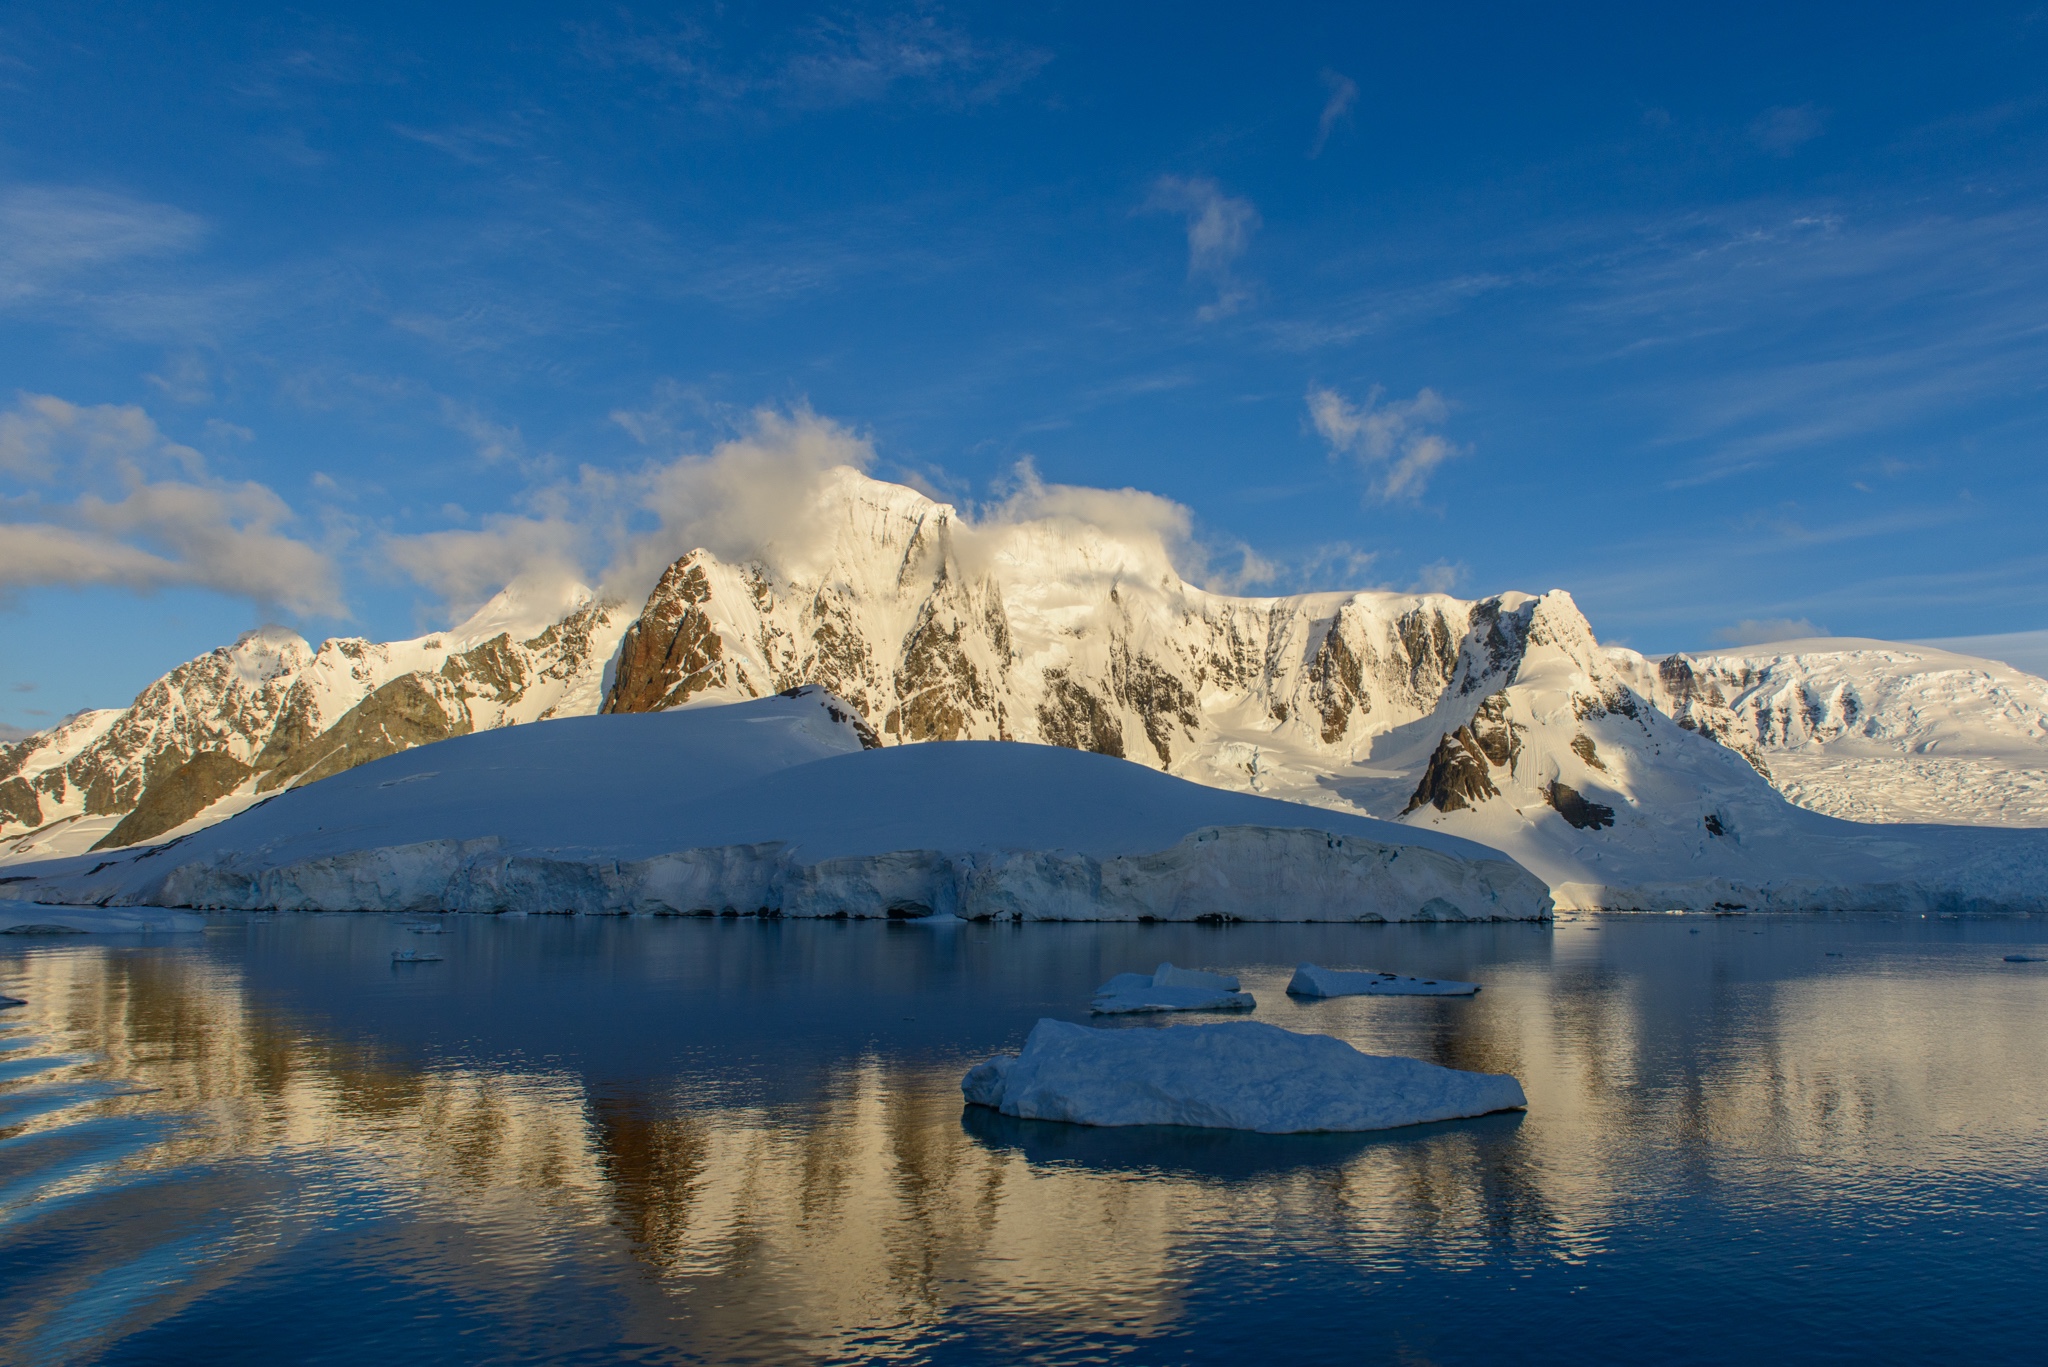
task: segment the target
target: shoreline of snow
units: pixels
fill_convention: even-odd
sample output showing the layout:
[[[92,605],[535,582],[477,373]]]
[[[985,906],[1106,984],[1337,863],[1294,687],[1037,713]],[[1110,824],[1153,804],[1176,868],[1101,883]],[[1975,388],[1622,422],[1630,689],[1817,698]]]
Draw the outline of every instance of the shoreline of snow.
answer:
[[[913,850],[803,862],[788,842],[683,850],[635,861],[508,853],[499,840],[437,841],[362,850],[269,867],[234,852],[133,877],[135,860],[113,862],[92,873],[0,888],[22,900],[47,905],[156,906],[201,910],[547,912],[594,914],[738,914],[807,918],[1074,921],[1287,921],[1294,922],[1543,921],[1552,913],[1539,883],[1508,861],[1468,861],[1419,847],[1389,845],[1307,829],[1212,827],[1199,829],[1167,849],[1141,855],[1101,857],[1064,851],[972,852]]]
[[[1046,920],[1291,921],[1544,920],[1551,898],[1539,879],[1497,851],[1441,833],[1196,785],[1110,756],[1005,741],[875,748],[848,708],[818,688],[751,702],[650,714],[543,722],[456,738],[383,758],[289,791],[178,841],[11,867],[0,895],[43,904],[226,909],[638,913]]]

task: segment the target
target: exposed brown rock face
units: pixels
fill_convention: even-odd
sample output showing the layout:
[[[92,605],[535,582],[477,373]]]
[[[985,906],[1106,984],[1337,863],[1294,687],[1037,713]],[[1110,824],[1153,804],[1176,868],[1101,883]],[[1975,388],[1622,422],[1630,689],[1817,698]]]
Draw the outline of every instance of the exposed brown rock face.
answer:
[[[17,823],[31,829],[42,825],[41,805],[37,790],[27,781],[17,776],[0,783],[0,823]]]
[[[1196,698],[1182,681],[1146,655],[1123,650],[1112,660],[1112,688],[1119,701],[1137,713],[1162,767],[1171,763],[1172,728],[1177,724],[1190,739],[1200,724],[1195,710]],[[1117,753],[1121,753],[1121,736],[1119,732]]]
[[[1737,751],[1767,781],[1772,777],[1756,738],[1769,745],[1775,733],[1782,736],[1788,728],[1790,709],[1776,711],[1757,704],[1747,722],[1731,708],[1727,694],[1712,674],[1702,674],[1688,657],[1673,655],[1658,662],[1658,682],[1668,695],[1664,707],[1680,726]],[[1749,689],[1759,681],[1753,670],[1746,665],[1727,682],[1739,691]],[[1844,713],[1852,720],[1859,710],[1852,694],[1844,698]],[[1806,698],[1802,711],[1811,714],[1814,701]]]
[[[258,791],[271,791],[291,783],[309,783],[381,757],[452,736],[470,733],[474,729],[461,687],[440,675],[416,672],[391,681],[363,700],[313,743],[294,754],[295,768],[273,767],[259,782]]]
[[[452,655],[443,663],[440,672],[443,677],[459,685],[467,684],[472,695],[507,704],[514,702],[524,693],[528,680],[526,665],[520,653],[515,650],[509,633],[503,633],[467,651]]]
[[[713,596],[709,579],[693,556],[683,556],[667,568],[637,622],[628,629],[621,646],[615,678],[602,710],[608,713],[635,713],[657,711],[682,704],[695,694],[727,683],[723,642],[704,607]]]
[[[1433,607],[1415,609],[1403,615],[1398,624],[1399,639],[1407,660],[1407,671],[1411,691],[1420,696],[1436,696],[1448,684],[1456,672],[1460,655],[1459,640],[1464,631],[1453,632],[1442,611]],[[1476,605],[1474,611],[1489,606],[1498,615],[1498,605]]]
[[[1456,731],[1445,735],[1432,757],[1414,794],[1403,811],[1404,815],[1426,804],[1445,812],[1471,807],[1500,794],[1489,775],[1489,761],[1469,727],[1459,727]]]
[[[1121,724],[1108,701],[1070,679],[1065,670],[1047,670],[1045,676],[1047,699],[1036,711],[1040,732],[1045,743],[1110,755],[1123,758],[1124,752]]]
[[[1574,828],[1598,830],[1613,826],[1615,815],[1613,807],[1588,801],[1573,787],[1554,780],[1546,788],[1546,800]]]
[[[1575,734],[1571,742],[1571,750],[1589,767],[1605,771],[1606,766],[1599,756],[1596,743],[1589,735],[1582,731]]]
[[[297,759],[320,735],[322,730],[312,690],[305,680],[298,680],[288,692],[283,707],[262,747],[252,759],[252,768],[265,775],[281,769],[286,776],[300,772],[306,765]]]
[[[1371,700],[1365,688],[1363,666],[1339,633],[1344,620],[1341,613],[1330,627],[1309,666],[1309,692],[1322,718],[1321,737],[1327,743],[1335,743],[1345,735],[1353,713],[1370,712]]]
[[[214,802],[232,793],[256,770],[224,753],[205,752],[150,783],[134,810],[92,847],[96,850],[146,842],[192,819]]]
[[[1490,764],[1496,767],[1505,767],[1514,772],[1520,756],[1522,727],[1511,719],[1509,705],[1504,694],[1496,693],[1485,700],[1478,709],[1470,728],[1476,742]]]
[[[941,622],[934,604],[928,602],[907,640],[902,664],[893,681],[900,705],[887,713],[883,733],[908,741],[958,739],[967,733],[971,716],[994,711],[998,703],[964,648],[965,627],[959,621]]]

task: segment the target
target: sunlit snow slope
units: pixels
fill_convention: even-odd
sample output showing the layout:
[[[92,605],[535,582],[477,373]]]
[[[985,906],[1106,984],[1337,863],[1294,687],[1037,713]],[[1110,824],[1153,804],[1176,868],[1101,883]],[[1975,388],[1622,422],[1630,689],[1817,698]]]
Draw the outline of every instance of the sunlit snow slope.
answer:
[[[1766,768],[1778,788],[1803,807],[1858,821],[2048,826],[2048,681],[2001,663],[1924,646],[1851,638],[1820,638],[1669,657],[1638,668],[1631,678],[1661,709],[1734,745]]]
[[[185,839],[132,852],[15,865],[7,894],[38,903],[351,910],[562,911],[1063,919],[1455,920],[1545,918],[1551,903],[1543,884],[1493,850],[1429,831],[1187,783],[1120,760],[1056,747],[985,742],[880,749],[846,706],[815,687],[787,697],[637,716],[567,719],[455,739],[379,760],[279,797]]]

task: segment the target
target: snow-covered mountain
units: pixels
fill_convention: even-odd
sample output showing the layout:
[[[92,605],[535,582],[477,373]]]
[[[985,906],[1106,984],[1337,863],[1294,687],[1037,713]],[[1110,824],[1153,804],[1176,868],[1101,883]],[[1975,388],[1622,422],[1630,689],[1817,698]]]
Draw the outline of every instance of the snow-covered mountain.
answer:
[[[1740,750],[1794,803],[1856,821],[2048,826],[2048,681],[2000,663],[1925,646],[1848,638],[1823,638],[1744,647],[1723,653],[1675,655],[1653,663],[1627,652],[1611,652],[1633,685],[1671,716]]]
[[[365,764],[184,838],[144,849],[15,865],[5,896],[39,905],[766,915],[804,917],[1140,920],[1546,920],[1552,907],[1545,885],[1496,851],[1427,830],[1190,783],[1113,759],[1058,747],[981,742],[882,747],[848,707],[818,687],[752,701],[631,716],[584,717],[463,736]]]
[[[1768,903],[1781,893],[1884,900],[1842,889],[1879,883],[1911,901],[1963,866],[1955,839],[1849,825],[1787,804],[1769,781],[1816,731],[1811,698],[1856,699],[1858,725],[1889,718],[1865,740],[1893,739],[1929,725],[1909,668],[1895,677],[1850,651],[1844,692],[1817,665],[1759,668],[1748,655],[1652,661],[1601,646],[1568,593],[1506,594],[1468,602],[1440,594],[1330,593],[1254,599],[1206,592],[1182,581],[1160,539],[1061,514],[970,522],[947,505],[847,469],[834,472],[793,520],[804,539],[737,562],[697,549],[669,564],[638,614],[576,595],[551,627],[532,609],[516,631],[481,623],[394,647],[255,639],[182,667],[124,713],[100,714],[0,753],[0,800],[18,823],[22,792],[85,812],[158,811],[112,840],[164,833],[199,812],[185,789],[236,794],[208,812],[432,738],[530,718],[738,701],[819,683],[861,710],[884,743],[1012,738],[1116,755],[1204,783],[1433,826],[1503,849],[1561,890],[1560,905]],[[2039,712],[2020,677],[1994,681],[2014,745],[2040,744]],[[2027,867],[2028,834],[1973,854],[1991,870]],[[1957,726],[1980,730],[1987,697],[1949,683]],[[203,763],[223,770],[202,784],[179,778]]]
[[[540,595],[517,587],[506,590],[455,630],[392,643],[332,638],[315,649],[292,631],[264,628],[179,667],[147,687],[129,708],[91,711],[0,750],[0,836],[14,857],[48,855],[159,838],[200,817],[218,820],[278,789],[327,776],[374,758],[445,737],[553,716],[591,713],[602,698],[602,673],[630,617],[578,587]]]

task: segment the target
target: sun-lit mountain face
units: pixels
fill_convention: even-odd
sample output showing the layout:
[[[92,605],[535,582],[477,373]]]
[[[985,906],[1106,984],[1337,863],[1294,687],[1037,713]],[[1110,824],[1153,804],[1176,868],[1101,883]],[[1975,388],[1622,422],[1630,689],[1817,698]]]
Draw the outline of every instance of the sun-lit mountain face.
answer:
[[[1792,842],[1853,834],[1787,803],[1772,781],[1820,811],[1869,818],[2028,819],[2027,802],[1987,788],[1974,806],[1953,774],[1939,799],[1920,770],[1994,746],[2008,766],[2048,747],[2048,685],[1988,663],[1878,643],[1808,643],[1795,651],[1652,660],[1603,645],[1566,592],[1471,599],[1374,591],[1252,598],[1207,591],[1182,579],[1159,538],[1062,515],[975,522],[944,503],[845,468],[830,473],[791,524],[803,537],[742,560],[695,548],[670,562],[638,611],[579,586],[509,588],[458,629],[389,644],[333,639],[318,646],[269,629],[173,670],[127,709],[89,714],[3,751],[0,808],[17,859],[158,839],[226,817],[271,793],[449,736],[542,719],[735,702],[818,684],[854,705],[882,744],[1009,739],[1105,753],[1203,783],[1443,828],[1507,851],[1551,884],[1602,905],[1630,886],[1653,900],[1747,902],[1758,882],[1786,877]],[[1818,855],[1828,879],[1850,877]]]

